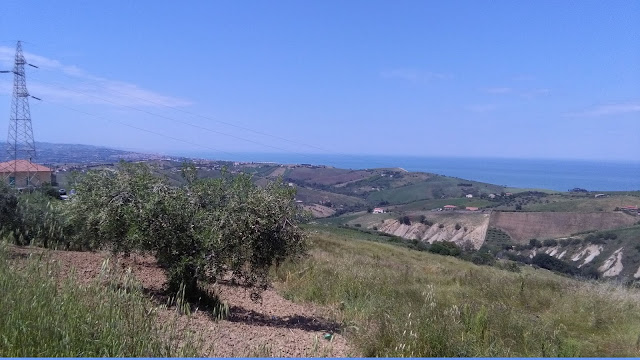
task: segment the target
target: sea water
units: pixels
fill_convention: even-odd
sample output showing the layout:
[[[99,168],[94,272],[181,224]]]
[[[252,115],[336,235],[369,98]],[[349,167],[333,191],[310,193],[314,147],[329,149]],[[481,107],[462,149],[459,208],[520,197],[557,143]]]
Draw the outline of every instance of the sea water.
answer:
[[[286,164],[303,164],[324,165],[348,169],[362,169],[388,167],[398,167],[406,170],[432,173],[511,187],[545,189],[564,191],[578,187],[593,191],[621,191],[640,190],[640,162],[625,161],[561,160],[539,159],[473,158],[449,157],[431,157],[376,155],[342,155],[245,153],[235,155],[233,161],[270,162]],[[210,159],[219,159],[214,154],[198,153],[182,154],[182,155]]]

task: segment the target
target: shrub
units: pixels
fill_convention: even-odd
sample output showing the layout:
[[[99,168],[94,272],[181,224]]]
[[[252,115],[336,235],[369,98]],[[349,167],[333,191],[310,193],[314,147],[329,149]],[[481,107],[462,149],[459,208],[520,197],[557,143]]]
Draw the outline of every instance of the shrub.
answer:
[[[558,245],[558,241],[554,239],[545,239],[543,242],[543,246],[547,247],[551,247],[556,246]]]
[[[560,272],[565,274],[574,275],[579,274],[579,270],[574,266],[567,263],[561,260],[546,254],[538,254],[532,258],[531,263],[540,267],[550,270]]]
[[[421,215],[421,219],[420,222],[425,225],[429,226],[429,227],[434,225],[435,224],[431,221],[427,219],[425,215]]]
[[[66,223],[62,214],[60,202],[47,195],[45,191],[35,191],[31,193],[19,194],[14,190],[3,184],[0,187],[0,235],[4,236],[11,242],[20,246],[32,244],[33,245],[48,247],[64,245]]]
[[[409,216],[405,216],[407,215],[401,217],[397,220],[402,224],[407,225],[411,225],[411,222]]]
[[[217,179],[195,179],[195,168],[184,169],[188,185],[180,188],[171,187],[164,180],[153,175],[146,165],[121,163],[117,171],[90,172],[78,183],[78,193],[71,202],[70,220],[79,231],[73,238],[73,246],[86,249],[109,248],[114,252],[127,254],[135,250],[152,252],[167,273],[170,291],[175,292],[183,285],[187,297],[198,296],[198,281],[214,282],[229,271],[235,279],[257,290],[266,288],[269,268],[273,263],[277,265],[286,258],[303,254],[306,247],[305,235],[297,225],[300,219],[300,210],[293,201],[295,189],[283,185],[281,181],[272,183],[263,188],[255,186],[248,175],[242,175],[231,178],[227,176]],[[255,290],[251,295],[257,297],[259,292]]]
[[[453,256],[457,256],[461,254],[461,250],[455,243],[447,241],[440,242],[435,242],[430,246],[428,251],[439,254],[444,255]]]
[[[530,247],[533,248],[533,247],[538,248],[542,247],[542,243],[539,240],[535,239],[530,239],[529,242]]]
[[[481,265],[492,265],[495,263],[495,259],[493,255],[489,253],[485,252],[476,252],[471,256],[471,260],[474,264]]]
[[[458,230],[462,229],[461,228],[461,225],[458,223],[455,224],[455,229]]]
[[[17,230],[21,228],[21,220],[19,210],[19,203],[17,195],[14,190],[9,188],[6,184],[0,182],[0,224],[3,235],[15,232]]]
[[[570,245],[577,245],[582,243],[582,240],[578,238],[572,238],[570,243],[572,244]]]

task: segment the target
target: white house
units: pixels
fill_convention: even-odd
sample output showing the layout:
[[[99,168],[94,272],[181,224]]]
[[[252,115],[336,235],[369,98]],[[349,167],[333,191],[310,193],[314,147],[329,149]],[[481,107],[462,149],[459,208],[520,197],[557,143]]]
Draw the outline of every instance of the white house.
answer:
[[[472,194],[468,194],[467,193],[466,198],[473,198],[473,195]]]
[[[372,213],[375,214],[377,214],[384,213],[384,209],[382,208],[374,208]]]

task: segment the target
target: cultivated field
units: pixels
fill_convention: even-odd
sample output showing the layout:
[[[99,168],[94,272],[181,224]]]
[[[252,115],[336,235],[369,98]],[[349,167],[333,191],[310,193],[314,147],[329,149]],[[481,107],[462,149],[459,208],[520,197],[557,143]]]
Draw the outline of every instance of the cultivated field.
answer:
[[[637,216],[633,216],[618,212],[579,213],[551,212],[493,212],[491,218],[489,226],[504,230],[516,243],[524,243],[533,238],[540,239],[556,238],[568,236],[580,232],[598,230],[605,230],[628,226],[633,224],[640,220]]]

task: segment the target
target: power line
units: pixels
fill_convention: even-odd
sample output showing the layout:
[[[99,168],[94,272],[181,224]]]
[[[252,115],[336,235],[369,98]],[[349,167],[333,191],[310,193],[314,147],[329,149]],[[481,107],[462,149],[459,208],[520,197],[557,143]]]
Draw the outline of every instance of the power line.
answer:
[[[167,116],[142,109],[129,105],[118,103],[114,101],[73,89],[61,85],[57,83],[46,81],[41,79],[33,78],[46,84],[52,85],[65,90],[70,91],[89,97],[93,98],[118,106],[130,109],[150,115],[176,122],[202,130],[233,138],[258,145],[278,150],[295,154],[301,156],[308,157],[308,155],[289,150],[279,147],[262,143],[257,141],[226,133],[199,125]]]
[[[34,79],[53,86],[85,96],[92,98],[121,107],[130,109],[186,125],[199,129],[259,145],[275,149],[307,158],[313,158],[309,154],[305,154],[279,147],[262,143],[260,142],[230,134],[192,123],[142,109],[129,105],[123,104],[98,96],[66,87],[57,83],[36,78]],[[207,116],[184,110],[147,99],[127,94],[104,87],[98,86],[106,90],[121,94],[126,97],[137,99],[162,106],[191,115],[214,121],[259,134],[276,138],[281,140],[314,148],[327,152],[330,155],[338,155],[343,157],[357,159],[353,155],[336,152],[312,145],[302,143],[248,128],[223,121],[214,119]],[[379,162],[371,159],[369,163],[374,163],[383,167],[389,167],[389,164]],[[184,140],[175,138],[178,141],[184,142],[200,146],[199,144],[191,143]],[[151,131],[141,128],[142,131],[150,132]],[[130,125],[122,123],[123,125],[132,127]],[[222,150],[216,150],[223,152]]]
[[[176,141],[218,152],[226,154],[232,156],[236,156],[239,154],[234,154],[229,152],[205,145],[200,144],[190,141],[168,135],[144,128],[108,118],[64,105],[55,103],[54,102],[46,101],[47,103],[64,108],[86,115],[94,117],[100,119],[104,121],[115,123],[138,130],[153,134],[159,136]]]
[[[104,86],[99,85],[99,81],[85,81],[80,82],[84,84],[91,84],[99,88],[128,97],[143,101],[160,106],[161,106],[193,116],[212,121],[246,131],[248,131],[260,135],[270,137],[297,145],[308,147],[314,149],[339,155],[347,155],[345,154],[336,153],[328,149],[311,144],[301,142],[289,139],[276,135],[267,133],[263,131],[252,129],[248,127],[221,120],[208,116],[200,114],[177,107],[165,104],[145,98],[129,94]],[[74,78],[67,74],[63,74],[70,78]]]

